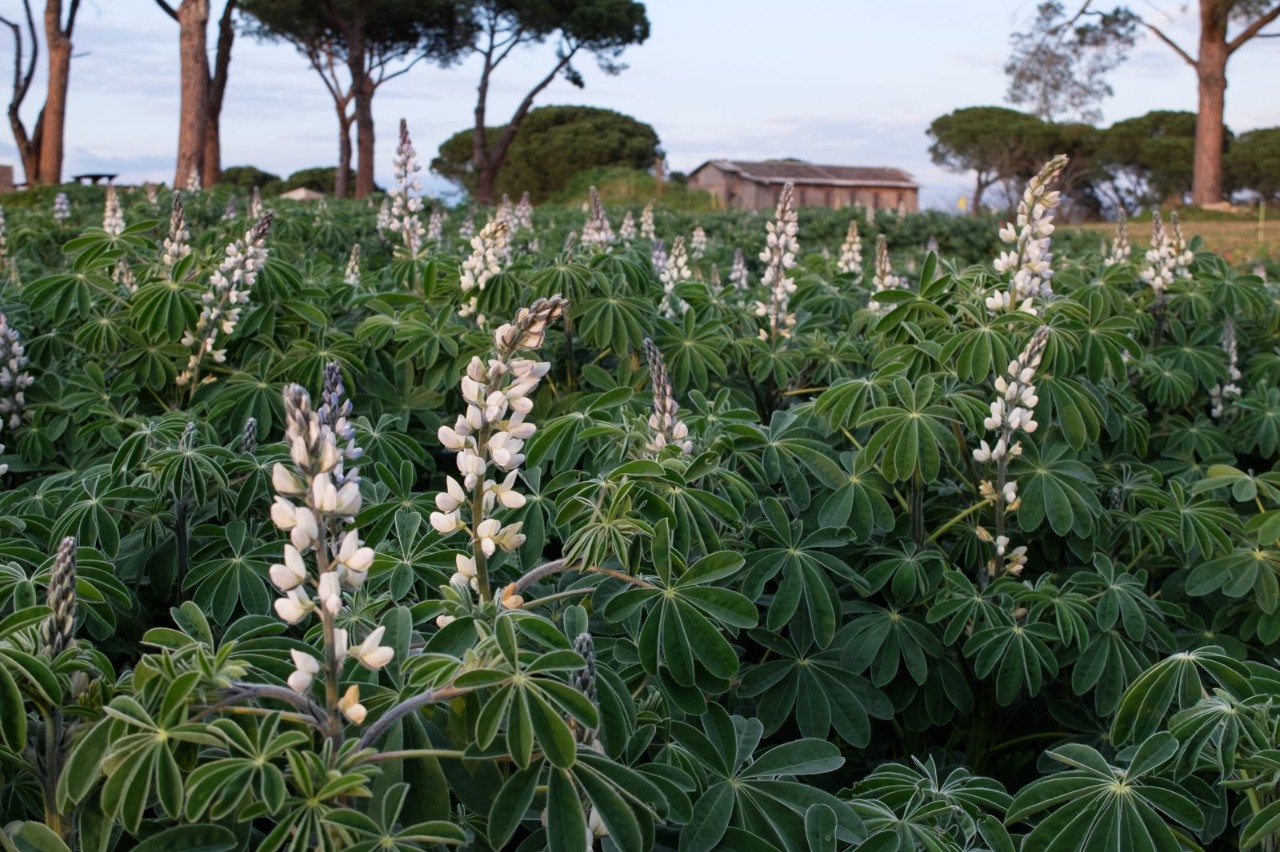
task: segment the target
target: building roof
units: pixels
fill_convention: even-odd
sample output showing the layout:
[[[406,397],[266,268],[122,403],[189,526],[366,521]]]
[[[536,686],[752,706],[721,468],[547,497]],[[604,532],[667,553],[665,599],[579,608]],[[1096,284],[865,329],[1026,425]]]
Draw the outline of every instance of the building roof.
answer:
[[[306,187],[298,187],[293,190],[281,194],[280,198],[298,201],[313,201],[325,198],[324,194]]]
[[[910,174],[900,169],[883,167],[820,165],[794,160],[745,161],[719,159],[707,161],[694,170],[693,175],[709,165],[724,171],[738,174],[747,180],[767,184],[791,182],[798,183],[843,186],[880,186],[910,188],[918,188],[918,184],[913,181]]]

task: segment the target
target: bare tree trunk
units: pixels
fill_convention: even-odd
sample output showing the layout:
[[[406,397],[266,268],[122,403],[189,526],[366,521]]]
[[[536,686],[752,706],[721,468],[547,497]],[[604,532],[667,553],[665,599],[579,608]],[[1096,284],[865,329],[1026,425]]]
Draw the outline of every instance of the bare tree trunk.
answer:
[[[375,141],[373,116],[371,107],[374,88],[373,83],[366,73],[354,86],[355,116],[357,135],[357,165],[354,198],[363,198],[374,192],[374,145]]]
[[[219,21],[217,42],[213,74],[209,79],[208,98],[208,114],[205,136],[203,159],[203,183],[207,188],[220,182],[221,173],[220,115],[228,79],[232,45],[235,35],[232,16],[240,0],[228,0]]]
[[[492,203],[493,191],[497,175],[515,138],[537,95],[547,87],[570,61],[578,48],[566,52],[552,70],[528,92],[490,150],[484,152],[483,165],[479,172],[475,197],[477,203],[487,205]],[[484,103],[477,103],[476,115],[479,123],[475,138],[481,140],[481,144],[488,144],[483,131]],[[487,82],[482,82],[480,97],[487,93]]]
[[[178,151],[174,187],[184,187],[193,169],[202,173],[209,113],[209,71],[206,53],[207,45],[206,29],[209,16],[209,0],[182,0],[177,10],[180,32],[180,67],[181,91]]]
[[[54,185],[61,183],[64,147],[65,122],[72,46],[70,36],[79,0],[72,0],[68,23],[64,31],[62,20],[62,0],[47,0],[45,11],[45,30],[48,54],[48,88],[45,105],[41,114],[39,139],[40,151],[36,183]]]
[[[1227,85],[1226,68],[1229,53],[1227,43],[1227,16],[1229,4],[1218,0],[1202,0],[1199,52],[1196,68],[1198,80],[1198,105],[1194,146],[1192,199],[1194,204],[1203,205],[1221,202],[1223,195],[1223,158],[1225,90]]]
[[[335,178],[335,198],[347,198],[350,191],[350,181],[352,157],[351,126],[354,119],[346,112],[346,103],[338,104],[339,136],[339,156],[337,170]]]
[[[981,173],[977,178],[970,211],[970,215],[976,217],[981,215],[981,203],[983,194],[989,183],[982,178]]]
[[[473,200],[482,205],[487,205],[491,203],[494,182],[496,177],[496,172],[490,169],[487,139],[486,116],[488,87],[492,69],[489,54],[485,54],[485,66],[478,87],[477,103],[474,112],[474,125],[472,143],[472,164],[478,174],[478,181]]]

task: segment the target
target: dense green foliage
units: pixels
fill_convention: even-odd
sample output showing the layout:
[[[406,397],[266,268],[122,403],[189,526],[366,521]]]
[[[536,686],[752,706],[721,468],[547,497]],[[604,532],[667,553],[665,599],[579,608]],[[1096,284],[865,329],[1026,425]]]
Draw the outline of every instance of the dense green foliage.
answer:
[[[1202,251],[1156,307],[1136,261],[1105,267],[1095,254],[1058,250],[1052,295],[1030,313],[990,315],[984,301],[1009,283],[989,265],[998,244],[993,221],[927,214],[860,220],[867,273],[836,272],[849,212],[802,211],[790,333],[769,335],[761,277],[766,215],[656,212],[663,241],[706,228],[707,252],[667,294],[645,241],[563,249],[566,232],[584,227],[577,208],[540,209],[484,290],[463,293],[458,278],[471,249],[451,217],[441,242],[404,257],[364,203],[277,207],[264,266],[203,384],[177,384],[212,274],[247,222],[224,220],[221,194],[186,198],[194,253],[170,268],[158,260],[170,199],[125,195],[123,234],[102,231],[88,190],[75,192],[71,222],[54,223],[49,206],[10,210],[0,307],[31,359],[23,414],[0,431],[9,467],[0,494],[0,809],[9,821],[0,848],[63,849],[59,834],[86,849],[583,849],[588,824],[609,833],[598,849],[1171,851],[1273,843],[1280,812],[1280,461],[1280,291]],[[356,646],[377,626],[395,658],[375,672],[346,660],[341,687],[358,686],[368,719],[334,728],[316,687],[290,691],[291,655],[322,647],[316,619],[289,626],[273,615],[269,571],[290,535],[273,524],[274,465],[298,458],[284,437],[282,390],[297,381],[318,401],[327,364],[336,363],[352,400],[363,504],[352,521],[377,556],[338,619]],[[492,357],[495,327],[541,296],[571,301],[534,357],[552,362],[533,399],[519,507],[494,510],[527,538],[487,563],[494,589],[516,582],[521,599],[483,600],[449,578],[473,544],[428,522],[456,459],[439,438],[466,408],[458,383],[473,356]],[[1009,362],[1042,335],[1034,430],[1010,465],[1021,503],[997,521],[973,453]],[[659,349],[693,450],[652,449],[653,380],[642,355],[646,337]],[[68,593],[54,557],[64,537],[76,538],[74,644],[48,654]],[[870,242],[880,232],[907,287],[873,294]],[[1026,568],[1005,572],[987,532],[1003,524],[1013,546],[1026,546]],[[747,257],[748,287],[727,281],[736,248]],[[1223,336],[1229,324],[1237,340],[1238,394]],[[361,246],[362,274],[345,281],[351,245]]]
[[[1266,128],[1243,133],[1233,144],[1229,152],[1227,164],[1233,183],[1252,188],[1265,199],[1274,200],[1280,198],[1280,128]]]
[[[933,141],[930,150],[934,162],[956,172],[976,172],[978,194],[995,185],[1018,187],[1054,153],[1068,153],[1072,162],[1064,175],[1062,188],[1074,218],[1092,217],[1121,206],[1130,213],[1172,202],[1179,205],[1191,189],[1196,115],[1191,112],[1159,110],[1116,122],[1106,129],[1078,123],[1056,123],[1003,107],[968,107],[935,119],[928,132]],[[1229,189],[1254,191],[1265,197],[1274,196],[1277,173],[1274,138],[1280,129],[1265,129],[1247,132],[1237,141],[1227,129],[1224,142],[1229,168]],[[984,203],[999,206],[1017,194],[998,200],[985,195]]]
[[[651,126],[628,116],[606,109],[578,106],[548,106],[532,110],[525,119],[507,154],[493,187],[497,194],[507,193],[517,198],[526,190],[534,203],[541,203],[567,187],[574,176],[586,170],[604,167],[648,169],[661,154],[658,136]],[[474,129],[470,128],[454,135],[441,144],[438,155],[431,163],[432,170],[470,192],[474,191],[478,179],[472,160]],[[503,133],[505,126],[487,129],[491,147]]]

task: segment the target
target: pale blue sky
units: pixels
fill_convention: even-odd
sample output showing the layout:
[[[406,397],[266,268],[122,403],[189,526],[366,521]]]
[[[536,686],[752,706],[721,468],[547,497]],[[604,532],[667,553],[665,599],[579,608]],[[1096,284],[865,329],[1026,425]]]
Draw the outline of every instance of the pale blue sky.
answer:
[[[582,64],[588,86],[581,91],[559,80],[540,96],[538,104],[577,103],[617,109],[650,123],[657,129],[673,169],[689,170],[710,157],[796,157],[820,163],[897,166],[909,170],[923,184],[925,204],[950,207],[969,187],[969,179],[942,171],[929,162],[925,130],[932,119],[957,107],[1003,103],[1009,31],[1034,10],[1034,0],[647,0],[653,36],[623,56],[630,68],[618,77],[606,77],[589,61]],[[65,172],[117,171],[123,182],[171,179],[178,132],[177,26],[150,0],[85,0],[75,32]],[[336,161],[336,124],[330,97],[304,59],[286,45],[261,44],[242,36],[236,41],[223,119],[224,165],[251,164],[280,174]],[[388,181],[397,119],[406,117],[425,166],[442,140],[470,123],[477,73],[474,62],[443,70],[422,65],[384,87],[375,98],[379,181]],[[1194,72],[1165,47],[1148,37],[1112,79],[1117,94],[1104,105],[1106,122],[1157,109],[1195,109]],[[1250,43],[1231,59],[1226,121],[1236,132],[1280,123],[1280,39]],[[524,93],[523,83],[546,72],[551,48],[529,49],[503,66],[491,92],[490,116],[500,123]],[[1194,52],[1194,13],[1177,0],[1146,0],[1137,4]],[[6,30],[0,37],[0,91],[9,92],[13,46]],[[0,163],[17,161],[7,126],[0,134]],[[0,0],[0,14],[21,13],[19,0]],[[33,90],[25,110],[30,124],[42,95]],[[430,193],[449,187],[439,179],[427,181]],[[223,1],[210,0],[216,16]]]

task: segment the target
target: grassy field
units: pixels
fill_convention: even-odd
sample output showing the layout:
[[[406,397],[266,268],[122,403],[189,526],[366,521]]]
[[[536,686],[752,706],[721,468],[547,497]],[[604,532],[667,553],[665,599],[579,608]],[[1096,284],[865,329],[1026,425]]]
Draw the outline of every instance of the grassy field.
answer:
[[[1221,254],[1231,262],[1240,263],[1263,259],[1280,260],[1280,215],[1267,220],[1260,232],[1258,220],[1212,221],[1195,221],[1182,223],[1188,237],[1202,236],[1208,249]],[[1132,223],[1129,236],[1135,247],[1146,245],[1149,227],[1144,223]],[[1109,239],[1115,228],[1110,222],[1073,226],[1079,230],[1098,233]]]

